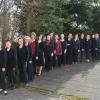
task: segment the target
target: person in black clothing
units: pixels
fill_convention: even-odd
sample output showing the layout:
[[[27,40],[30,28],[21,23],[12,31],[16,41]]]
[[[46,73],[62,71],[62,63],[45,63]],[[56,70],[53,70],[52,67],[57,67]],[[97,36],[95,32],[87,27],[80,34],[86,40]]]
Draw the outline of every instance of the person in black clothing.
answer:
[[[99,34],[97,33],[95,34],[96,46],[95,50],[96,54],[96,60],[99,60],[100,58],[100,41]]]
[[[85,38],[83,32],[80,37],[80,54],[81,52],[80,56],[80,60],[81,62],[84,61],[85,57]]]
[[[51,39],[50,35],[47,35],[46,41],[45,41],[44,45],[44,49],[45,63],[45,69],[48,71],[52,70],[52,63],[53,51],[54,53],[53,48],[53,44],[51,43]]]
[[[17,52],[18,66],[19,70],[20,80],[23,84],[24,83],[25,86],[29,85],[28,84],[28,76],[27,69],[28,55],[28,51],[24,43],[24,42],[23,38],[19,38],[18,41],[19,46],[17,48]]]
[[[4,94],[7,95],[7,91],[6,88],[7,90],[6,77],[6,56],[5,52],[2,48],[2,42],[0,40],[0,92],[4,91]]]
[[[44,64],[44,48],[43,35],[41,33],[38,38],[37,47],[37,55],[36,56],[38,69],[37,67],[37,75],[40,76],[42,72]]]
[[[64,38],[64,34],[61,34],[61,40],[60,38],[62,49],[61,61],[61,65],[62,63],[65,67],[66,65],[66,56],[67,46],[67,42]]]
[[[91,52],[91,42],[90,35],[87,35],[86,38],[85,46],[86,56],[86,61],[89,62],[90,62]]]
[[[96,41],[94,33],[92,36],[91,43],[91,48],[92,60],[95,61],[96,59]]]
[[[29,36],[25,36],[25,46],[27,49],[28,53],[27,66],[28,79],[29,83],[31,81],[33,81],[34,77],[33,70],[32,57],[32,48],[30,44],[30,42],[31,38]]]
[[[16,68],[16,51],[12,48],[12,44],[10,40],[7,40],[5,44],[6,60],[6,64],[7,72],[8,82],[11,89],[14,89],[15,88],[16,80],[15,72]]]
[[[55,68],[55,57],[54,53],[55,47],[55,33],[52,31],[53,32],[49,32],[51,33],[49,34],[51,38],[51,43],[53,47],[53,51],[52,62],[51,64],[53,65],[51,65],[53,69],[54,66]]]
[[[79,60],[80,48],[80,41],[78,35],[79,34],[76,34],[74,39],[73,42],[73,59],[74,63],[77,63]]]
[[[72,37],[73,39],[71,32],[68,36],[67,43],[67,48],[66,57],[66,61],[67,65],[71,65],[73,62],[73,41]]]

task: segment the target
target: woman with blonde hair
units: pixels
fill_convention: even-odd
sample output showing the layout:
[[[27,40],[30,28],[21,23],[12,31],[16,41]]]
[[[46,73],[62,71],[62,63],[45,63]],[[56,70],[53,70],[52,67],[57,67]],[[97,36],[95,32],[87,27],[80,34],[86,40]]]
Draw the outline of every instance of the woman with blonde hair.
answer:
[[[28,79],[29,83],[31,81],[33,81],[34,77],[33,71],[32,58],[32,48],[30,42],[31,44],[31,38],[28,36],[26,36],[24,37],[25,41],[25,46],[27,49],[28,53],[27,57],[28,55],[27,62],[27,69],[28,75]]]

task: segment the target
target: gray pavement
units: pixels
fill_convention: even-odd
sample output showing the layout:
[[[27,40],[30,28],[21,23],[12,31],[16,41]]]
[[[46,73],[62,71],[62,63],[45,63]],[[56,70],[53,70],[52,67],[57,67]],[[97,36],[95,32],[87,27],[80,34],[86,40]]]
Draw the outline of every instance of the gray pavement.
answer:
[[[92,100],[100,100],[100,63],[96,62],[92,62],[90,63],[81,63],[72,65],[68,68],[63,68],[65,67],[59,68],[55,68],[51,71],[47,73],[48,72],[43,73],[43,75],[35,78],[34,82],[30,83],[29,89],[30,88],[34,87],[46,90],[51,93],[48,93],[48,95],[44,95],[41,93],[33,91],[30,92],[29,90],[24,88],[20,88],[13,90],[7,91],[9,92],[8,96],[4,96],[3,94],[0,94],[0,100],[65,100],[60,98],[59,97],[60,94],[71,95],[84,97],[89,98]]]

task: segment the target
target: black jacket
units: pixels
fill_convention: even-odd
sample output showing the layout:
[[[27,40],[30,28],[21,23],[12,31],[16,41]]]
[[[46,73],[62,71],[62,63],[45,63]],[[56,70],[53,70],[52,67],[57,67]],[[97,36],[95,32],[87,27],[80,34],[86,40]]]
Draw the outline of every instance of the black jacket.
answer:
[[[72,53],[73,49],[73,40],[67,40],[67,51],[68,53]]]
[[[17,57],[18,61],[22,62],[21,61],[27,62],[28,60],[28,51],[26,47],[27,46],[24,46],[21,48],[20,49],[18,45],[17,50]]]
[[[91,49],[94,50],[95,50],[96,46],[96,42],[95,38],[92,38],[91,41]]]
[[[0,68],[5,68],[6,66],[6,54],[4,50],[2,50],[4,49],[0,50]]]
[[[38,54],[42,53],[43,55],[44,51],[44,43],[42,42],[38,43],[37,44],[37,57],[38,55]]]
[[[85,50],[91,50],[91,40],[86,40],[85,45]]]
[[[74,39],[73,44],[73,49],[78,50],[80,50],[80,40],[76,40],[76,42]]]
[[[84,49],[85,51],[85,39],[80,39],[80,50]]]
[[[100,39],[96,39],[96,46],[97,50],[100,50]]]
[[[67,50],[67,41],[61,41],[62,51],[63,54],[66,48]]]
[[[16,52],[12,47],[8,52],[6,48],[5,50],[6,54],[6,67],[9,68],[15,68],[17,63],[16,54]]]
[[[48,54],[48,55],[54,52],[54,46],[52,42],[50,42],[47,46],[47,42],[45,40],[44,47],[44,54]]]
[[[27,58],[28,56],[27,60],[29,61],[32,61],[32,49],[31,45],[27,45],[26,47],[27,51]]]

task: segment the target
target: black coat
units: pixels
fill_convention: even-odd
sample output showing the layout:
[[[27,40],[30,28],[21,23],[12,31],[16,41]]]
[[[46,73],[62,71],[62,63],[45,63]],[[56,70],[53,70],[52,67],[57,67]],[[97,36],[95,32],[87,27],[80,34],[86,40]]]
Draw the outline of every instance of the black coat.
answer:
[[[74,39],[73,44],[73,49],[78,50],[80,50],[80,40],[76,40],[76,42]]]
[[[6,54],[6,67],[9,68],[15,68],[17,63],[16,59],[17,61],[16,56],[16,52],[12,47],[8,52],[7,49],[5,50]]]
[[[32,49],[31,45],[27,45],[26,47],[27,51],[27,58],[28,56],[27,60],[29,61],[32,61]]]
[[[91,40],[86,40],[85,43],[85,50],[88,51],[86,50],[91,50]]]
[[[94,50],[95,50],[96,46],[96,42],[95,38],[92,38],[91,41],[91,49]]]
[[[73,51],[73,40],[69,40],[71,41],[67,40],[67,50],[68,54],[71,54]]]
[[[85,39],[80,39],[80,50],[84,49],[85,51]]]
[[[4,49],[0,50],[0,68],[5,68],[6,66],[6,54],[4,50],[2,50]]]
[[[44,54],[49,55],[54,52],[54,45],[51,41],[47,46],[47,42],[45,40],[44,47]]]
[[[67,41],[61,41],[62,51],[63,54],[64,52],[67,48]]]
[[[44,49],[44,42],[39,42],[41,43],[37,43],[37,57],[38,55],[38,54],[42,53],[43,55]]]
[[[96,39],[96,46],[97,50],[100,50],[100,39]]]
[[[22,62],[20,61],[25,62],[29,61],[28,60],[28,51],[26,47],[27,46],[24,46],[21,48],[20,49],[18,45],[17,50],[17,57],[18,61]]]

